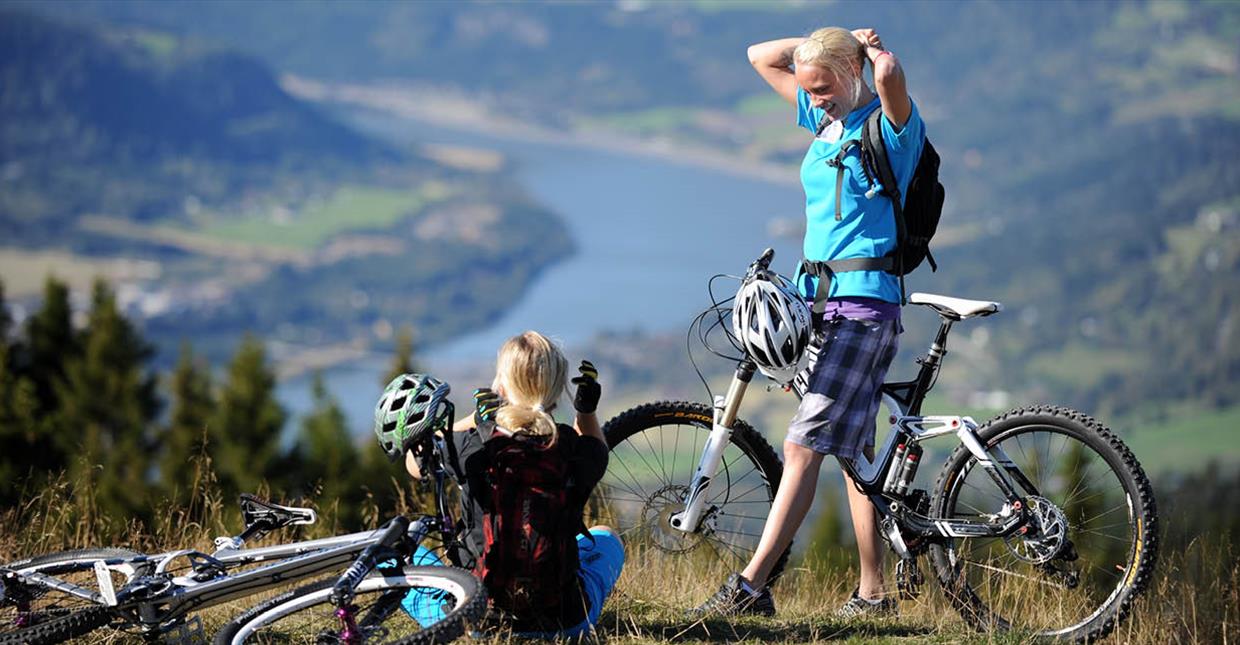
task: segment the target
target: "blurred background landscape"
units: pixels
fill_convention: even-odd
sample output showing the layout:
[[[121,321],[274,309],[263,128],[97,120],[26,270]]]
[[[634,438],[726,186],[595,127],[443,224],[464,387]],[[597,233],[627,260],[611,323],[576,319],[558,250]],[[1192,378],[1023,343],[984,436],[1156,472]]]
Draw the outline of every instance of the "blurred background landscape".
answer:
[[[942,164],[948,199],[933,249],[940,269],[912,274],[908,289],[1003,302],[1003,315],[958,326],[931,412],[966,411],[982,419],[1018,404],[1052,402],[1086,410],[1120,433],[1152,475],[1164,509],[1195,520],[1178,526],[1183,537],[1237,531],[1240,450],[1240,5],[1233,2],[1022,2],[828,3],[620,1],[595,3],[301,2],[5,2],[0,14],[0,508],[17,508],[60,470],[91,483],[100,508],[125,517],[150,518],[155,499],[182,500],[194,483],[183,466],[192,456],[209,456],[226,493],[269,484],[277,497],[353,498],[362,489],[382,506],[396,472],[377,456],[369,433],[372,406],[391,371],[416,367],[452,381],[458,397],[489,381],[493,353],[505,337],[533,327],[564,341],[571,361],[591,357],[603,373],[605,416],[650,399],[707,397],[685,354],[685,328],[710,303],[705,284],[714,273],[738,273],[766,246],[777,248],[776,267],[789,274],[799,256],[803,199],[796,172],[807,142],[792,109],[767,89],[745,60],[746,45],[827,26],[874,27],[900,59]],[[778,447],[795,404],[789,394],[758,392],[741,412]],[[936,320],[910,307],[893,377],[911,377]],[[718,389],[732,364],[708,357],[698,361]]]

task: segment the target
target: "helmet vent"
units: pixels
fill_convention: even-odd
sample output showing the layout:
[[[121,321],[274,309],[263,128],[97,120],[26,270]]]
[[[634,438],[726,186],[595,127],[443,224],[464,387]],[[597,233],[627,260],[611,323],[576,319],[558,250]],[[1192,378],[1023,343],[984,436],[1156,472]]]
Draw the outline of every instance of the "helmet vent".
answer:
[[[396,411],[403,407],[408,397],[403,396],[398,398],[394,399],[390,407],[390,411]]]
[[[424,417],[424,411],[420,410],[409,416],[406,420],[406,424],[415,424],[421,421]]]
[[[395,430],[396,426],[396,421],[391,421],[384,424],[383,427],[384,432],[391,432]]]

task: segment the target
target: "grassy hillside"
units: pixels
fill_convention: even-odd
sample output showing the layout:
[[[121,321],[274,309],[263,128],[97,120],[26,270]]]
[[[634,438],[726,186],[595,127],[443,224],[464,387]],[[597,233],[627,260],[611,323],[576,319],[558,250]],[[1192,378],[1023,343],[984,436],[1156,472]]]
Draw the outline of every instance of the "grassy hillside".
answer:
[[[944,643],[1032,643],[1027,634],[978,633],[967,626],[929,579],[919,599],[902,601],[898,617],[853,621],[834,619],[831,612],[848,597],[856,578],[855,570],[834,568],[817,561],[796,561],[773,590],[779,612],[775,618],[756,618],[688,620],[682,612],[711,595],[726,572],[711,564],[629,551],[620,582],[604,607],[599,627],[603,641],[629,644],[747,642]],[[1172,642],[1229,642],[1237,637],[1240,573],[1235,544],[1218,532],[1185,540],[1189,528],[1173,524],[1168,528],[1178,536],[1175,548],[1165,549],[1148,592],[1136,602],[1132,613],[1111,638],[1115,641],[1142,645]],[[109,520],[64,501],[74,498],[72,486],[61,482],[19,509],[6,510],[0,519],[0,562],[56,550],[102,545],[96,535]],[[152,553],[175,548],[197,548],[210,551],[211,538],[240,530],[235,510],[205,487],[184,507],[168,507],[152,527],[133,525],[114,545]],[[338,534],[332,525],[338,509],[321,508],[318,525],[280,531],[255,546]],[[275,592],[271,592],[197,612],[208,635],[231,618]],[[104,630],[78,642],[138,643],[143,641],[130,633]],[[416,513],[429,502],[401,484],[400,513]],[[481,642],[508,643],[516,640],[502,631]]]

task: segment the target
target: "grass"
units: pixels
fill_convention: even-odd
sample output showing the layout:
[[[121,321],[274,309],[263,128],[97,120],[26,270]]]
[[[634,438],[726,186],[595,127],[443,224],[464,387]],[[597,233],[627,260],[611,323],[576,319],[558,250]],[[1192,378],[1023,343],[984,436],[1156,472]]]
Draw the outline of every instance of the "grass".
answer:
[[[977,632],[970,628],[935,587],[929,562],[921,561],[928,580],[919,599],[902,601],[897,617],[849,621],[833,618],[833,612],[847,597],[857,577],[856,571],[795,561],[773,589],[779,612],[775,618],[746,617],[730,620],[685,618],[682,612],[708,598],[729,571],[715,560],[664,554],[630,545],[623,575],[603,611],[599,627],[600,642],[629,644],[747,642],[918,643],[1032,643],[1025,634]],[[1110,640],[1138,644],[1235,642],[1240,635],[1240,551],[1224,536],[1205,535],[1177,548],[1162,548],[1162,558],[1145,594],[1137,600],[1130,615]],[[101,515],[89,496],[60,480],[17,508],[0,511],[0,561],[59,550],[104,545],[101,535],[117,532],[114,520]],[[152,526],[128,525],[110,545],[150,552],[179,548],[196,548],[210,553],[212,536],[232,533],[239,527],[233,506],[224,504],[214,489],[209,473],[194,488],[199,492],[183,504],[169,505]],[[242,611],[277,593],[273,590],[198,612],[208,636]],[[339,532],[332,525],[333,507],[320,508],[320,524],[300,530],[285,530],[264,543],[324,536]],[[79,642],[139,643],[141,638],[126,632],[104,630]],[[425,507],[411,495],[401,494],[397,510],[406,513]],[[517,639],[501,633],[484,642],[511,642]],[[376,519],[383,514],[373,507],[368,514]]]

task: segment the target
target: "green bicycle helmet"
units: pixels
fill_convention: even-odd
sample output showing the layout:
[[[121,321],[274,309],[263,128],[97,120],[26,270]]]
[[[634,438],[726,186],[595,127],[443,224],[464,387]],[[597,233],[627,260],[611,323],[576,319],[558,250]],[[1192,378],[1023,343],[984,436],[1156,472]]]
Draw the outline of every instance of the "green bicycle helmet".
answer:
[[[447,398],[451,388],[448,384],[431,376],[417,373],[408,373],[396,377],[387,385],[376,406],[374,430],[381,447],[391,460],[396,461],[411,447],[423,439],[441,423],[448,411]]]

